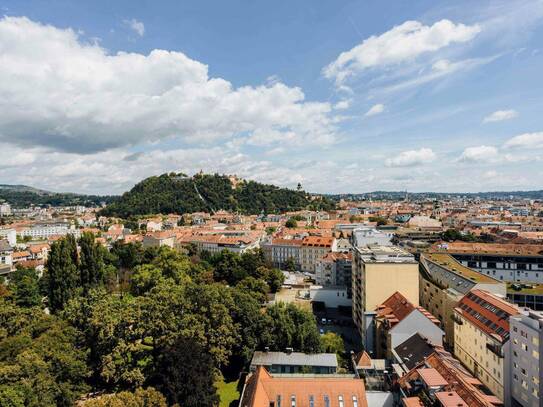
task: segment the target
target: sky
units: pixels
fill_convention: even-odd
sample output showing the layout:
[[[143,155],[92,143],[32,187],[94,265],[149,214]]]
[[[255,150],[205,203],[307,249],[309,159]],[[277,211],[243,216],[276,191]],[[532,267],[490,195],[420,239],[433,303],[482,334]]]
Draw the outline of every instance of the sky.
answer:
[[[151,1],[0,0],[0,183],[23,184],[54,191],[105,194],[121,194],[143,178],[168,172],[236,174],[241,177],[293,188],[300,182],[305,190],[318,193],[358,193],[379,190],[465,192],[543,189],[543,0],[438,1],[432,0],[386,1],[301,0]]]

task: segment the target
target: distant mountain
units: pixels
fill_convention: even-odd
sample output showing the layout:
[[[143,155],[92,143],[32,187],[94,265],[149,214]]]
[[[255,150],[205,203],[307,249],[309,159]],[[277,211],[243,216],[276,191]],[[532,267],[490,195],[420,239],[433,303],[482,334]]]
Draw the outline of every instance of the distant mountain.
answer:
[[[182,174],[171,173],[150,177],[140,182],[114,202],[101,211],[104,215],[111,216],[128,217],[138,215],[175,213],[180,214],[204,211],[209,212],[215,212],[219,210],[235,211],[246,214],[274,213],[297,210],[308,208],[317,209],[330,209],[334,207],[333,203],[326,199],[311,197],[303,191],[297,191],[235,178],[224,175],[195,174],[192,178]]]
[[[0,184],[0,193],[7,191],[12,192],[29,192],[41,195],[52,194],[52,192],[44,190],[39,189],[32,187],[24,185],[18,185]]]
[[[99,206],[102,202],[109,203],[118,198],[114,196],[106,196],[88,195],[68,193],[57,193],[39,189],[24,185],[16,185],[0,184],[0,202],[4,201],[16,208],[27,207],[31,205],[40,206],[70,206],[79,205],[91,207],[94,206]]]

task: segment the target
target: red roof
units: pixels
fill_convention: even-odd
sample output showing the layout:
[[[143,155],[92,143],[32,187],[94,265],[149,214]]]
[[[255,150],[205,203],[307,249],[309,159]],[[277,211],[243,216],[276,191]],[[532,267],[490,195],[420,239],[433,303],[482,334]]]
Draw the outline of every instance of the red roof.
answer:
[[[494,336],[504,342],[509,338],[509,317],[513,315],[517,315],[519,312],[518,308],[512,304],[492,294],[485,291],[476,289],[471,291],[462,298],[455,310],[471,323],[490,336]]]
[[[414,309],[418,310],[432,322],[436,325],[440,326],[440,321],[423,307],[416,307],[399,292],[396,292],[376,308],[378,318],[383,318],[388,320],[390,327],[392,327],[401,321],[411,313]]]
[[[310,236],[306,236],[303,240],[302,246],[319,247],[327,247],[327,248],[331,247],[334,241],[334,238],[330,237]]]

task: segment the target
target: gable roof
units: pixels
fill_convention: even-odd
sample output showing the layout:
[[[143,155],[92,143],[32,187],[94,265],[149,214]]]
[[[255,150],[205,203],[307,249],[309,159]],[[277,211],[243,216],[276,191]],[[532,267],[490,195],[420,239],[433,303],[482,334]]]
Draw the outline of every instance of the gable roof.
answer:
[[[256,372],[248,377],[239,407],[268,407],[272,401],[277,405],[277,401],[280,396],[282,407],[290,406],[293,396],[298,406],[309,405],[310,397],[313,397],[314,407],[325,407],[325,396],[329,401],[329,407],[339,407],[341,397],[345,406],[353,406],[353,397],[355,397],[359,407],[368,407],[363,379],[337,375],[324,377],[321,375],[310,377],[300,375],[278,376],[273,376],[263,367],[259,367]]]
[[[440,325],[440,321],[424,308],[420,306],[416,307],[399,292],[397,291],[376,308],[377,314],[377,318],[385,319],[391,328],[393,327],[409,315],[415,309],[419,311],[433,323],[438,326]]]

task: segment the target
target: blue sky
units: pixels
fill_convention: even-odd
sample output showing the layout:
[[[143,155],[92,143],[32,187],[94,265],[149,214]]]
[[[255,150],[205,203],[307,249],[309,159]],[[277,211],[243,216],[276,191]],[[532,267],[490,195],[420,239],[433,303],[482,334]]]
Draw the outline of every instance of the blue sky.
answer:
[[[543,189],[543,78],[543,0],[514,1],[275,1],[0,1],[0,152],[0,183],[22,183],[53,190],[98,193],[120,193],[144,177],[170,171],[235,173],[246,178],[293,187],[299,182],[310,192],[361,192],[375,190],[442,191],[446,192]]]

